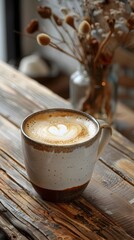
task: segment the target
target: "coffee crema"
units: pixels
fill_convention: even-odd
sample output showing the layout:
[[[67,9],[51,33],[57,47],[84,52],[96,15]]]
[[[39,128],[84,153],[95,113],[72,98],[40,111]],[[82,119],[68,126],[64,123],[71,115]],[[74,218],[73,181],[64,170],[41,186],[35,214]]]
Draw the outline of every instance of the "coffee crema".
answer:
[[[31,116],[26,122],[24,127],[24,131],[28,137],[29,137],[33,140],[43,143],[47,144],[62,145],[81,143],[91,138],[96,134],[97,128],[94,122],[84,116],[70,111],[62,112],[63,111],[53,112],[53,111],[49,113],[47,112],[43,112],[36,115]]]

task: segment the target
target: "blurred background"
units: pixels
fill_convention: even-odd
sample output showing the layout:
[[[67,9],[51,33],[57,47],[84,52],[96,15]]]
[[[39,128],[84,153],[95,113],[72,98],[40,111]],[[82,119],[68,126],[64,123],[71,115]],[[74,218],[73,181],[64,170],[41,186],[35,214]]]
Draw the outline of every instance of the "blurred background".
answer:
[[[32,18],[38,17],[36,11],[37,5],[42,4],[44,1],[28,0],[0,0],[0,59],[8,63],[21,71],[25,74],[33,78],[42,84],[46,86],[67,100],[69,97],[69,78],[72,73],[77,70],[77,62],[68,57],[67,56],[48,47],[44,48],[39,46],[34,38],[30,38],[24,34],[26,26]],[[118,97],[120,101],[124,103],[132,109],[134,109],[134,69],[123,68],[122,71],[121,78],[119,81],[119,86]],[[34,63],[33,67],[35,63],[41,64],[39,68],[37,65],[36,71],[32,67],[28,68],[28,63]],[[46,26],[50,31],[50,26]],[[52,28],[51,31],[55,31]]]
[[[0,0],[0,54],[0,59],[10,64],[14,67],[18,69],[36,80],[49,88],[61,96],[66,99],[69,97],[69,78],[70,74],[76,70],[76,61],[66,56],[65,55],[47,47],[45,49],[41,47],[37,44],[36,40],[24,35],[26,27],[30,20],[37,17],[36,13],[37,5],[44,1],[28,0]],[[36,68],[36,74],[32,70],[27,67],[31,62],[36,62],[40,63],[42,67]]]

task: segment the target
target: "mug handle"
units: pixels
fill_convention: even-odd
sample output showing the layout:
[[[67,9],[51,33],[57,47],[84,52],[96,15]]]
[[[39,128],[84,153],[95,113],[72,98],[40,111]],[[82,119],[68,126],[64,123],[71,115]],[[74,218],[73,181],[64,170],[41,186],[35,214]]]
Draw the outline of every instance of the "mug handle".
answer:
[[[109,141],[110,138],[112,134],[112,129],[110,125],[106,122],[102,120],[98,119],[97,118],[98,123],[99,121],[101,134],[100,138],[98,151],[97,156],[97,158],[98,160],[105,146]]]

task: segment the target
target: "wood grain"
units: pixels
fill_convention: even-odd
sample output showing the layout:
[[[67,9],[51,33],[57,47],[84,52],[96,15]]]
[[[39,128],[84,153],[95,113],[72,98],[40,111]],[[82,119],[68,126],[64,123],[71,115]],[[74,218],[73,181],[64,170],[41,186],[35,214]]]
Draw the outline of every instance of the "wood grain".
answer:
[[[98,161],[94,172],[93,177],[91,182],[85,191],[83,195],[92,204],[99,206],[98,209],[109,215],[115,221],[122,227],[130,234],[134,237],[133,227],[131,227],[134,220],[134,210],[132,206],[131,202],[133,198],[133,190],[131,185],[121,177],[113,171],[102,162]],[[11,123],[1,117],[3,121],[3,131],[1,132],[1,136],[3,133],[4,143],[4,147],[1,153],[2,160],[1,158],[3,173],[6,173],[9,179],[4,178],[8,186],[11,184],[9,180],[13,181],[12,186],[14,182],[17,184],[15,188],[17,192],[18,185],[25,190],[32,196],[32,194],[36,196],[36,194],[28,181],[26,172],[25,172],[23,160],[23,155],[21,151],[21,147],[19,135],[18,128]],[[10,142],[9,136],[12,138],[12,136],[17,136],[14,139],[14,143]],[[7,139],[6,129],[10,129],[10,136],[9,134]],[[122,212],[124,213],[124,209],[127,209],[127,212],[125,214],[125,220],[124,218],[124,214],[122,216]],[[12,201],[14,202],[16,199],[20,202],[17,198],[15,194],[12,195],[16,197]],[[5,183],[3,183],[4,187],[5,192]],[[122,203],[122,198],[125,200]],[[11,197],[11,193],[13,190],[10,193],[10,199]],[[7,156],[5,152],[9,154]],[[104,155],[104,161],[105,159],[105,153]],[[10,145],[11,148],[9,148],[9,143]],[[11,154],[12,158],[9,157]],[[8,190],[5,194],[7,195]],[[125,197],[127,193],[127,198]],[[107,153],[106,156],[107,159]]]
[[[5,86],[5,82],[6,80],[6,84],[5,91],[8,87],[8,89],[13,89],[13,91],[18,92],[21,96],[21,94],[25,97],[39,105],[39,106],[43,108],[46,107],[52,108],[55,107],[71,107],[71,105],[67,101],[55,94],[51,91],[44,87],[42,87],[42,85],[38,83],[34,80],[32,80],[21,73],[17,71],[8,65],[0,61],[1,65],[0,66],[0,81],[2,85],[2,82]],[[2,68],[1,66],[2,64]]]
[[[37,230],[41,229],[44,236],[48,236],[55,239],[61,235],[61,232],[65,236],[71,236],[67,239],[98,239],[97,235],[100,239],[118,239],[119,236],[122,239],[133,239],[125,233],[123,229],[118,226],[114,223],[107,217],[97,210],[89,203],[81,197],[73,203],[67,204],[54,204],[50,203],[40,204],[38,196],[34,195],[34,198],[28,194],[18,185],[17,181],[11,181],[11,178],[8,177],[8,172],[3,171],[2,176],[1,183],[2,187],[4,185],[4,189],[2,188],[2,203],[9,211],[13,215],[14,221],[16,221],[17,228],[24,226],[28,226],[29,234],[32,230],[33,226]],[[38,203],[36,200],[37,197]]]
[[[134,239],[134,170],[134,151],[133,144],[113,129],[113,135],[109,144],[105,149],[100,159],[96,164],[91,181],[81,197],[70,203],[56,204],[44,201],[37,195],[28,179],[24,164],[23,155],[21,147],[21,137],[20,126],[24,118],[32,112],[46,108],[60,107],[71,108],[70,104],[47,89],[36,82],[26,77],[17,71],[7,65],[0,62],[0,154],[0,227],[2,227],[11,239],[13,239],[50,240],[130,240]]]
[[[19,240],[26,240],[27,238],[23,235],[8,221],[2,217],[0,215],[0,238],[1,240],[6,239],[9,237],[10,239]],[[4,215],[5,211],[4,213],[4,209],[1,210],[1,215],[3,215]],[[3,214],[2,213],[3,211]]]

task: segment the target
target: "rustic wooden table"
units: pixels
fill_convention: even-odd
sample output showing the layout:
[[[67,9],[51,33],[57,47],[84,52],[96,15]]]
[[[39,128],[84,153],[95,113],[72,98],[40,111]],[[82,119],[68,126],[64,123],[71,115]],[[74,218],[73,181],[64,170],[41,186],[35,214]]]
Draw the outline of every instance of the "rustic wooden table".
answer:
[[[5,239],[56,240],[130,240],[134,239],[134,151],[133,144],[113,129],[113,135],[109,144],[105,149],[104,153],[96,164],[92,179],[82,196],[72,202],[68,203],[56,204],[44,201],[36,194],[29,181],[24,167],[23,156],[21,148],[20,129],[20,125],[23,119],[29,114],[40,109],[56,107],[64,107],[69,108],[70,104],[47,89],[36,82],[24,76],[4,63],[0,62],[0,154],[0,240]],[[7,238],[2,238],[2,234],[7,234]]]

